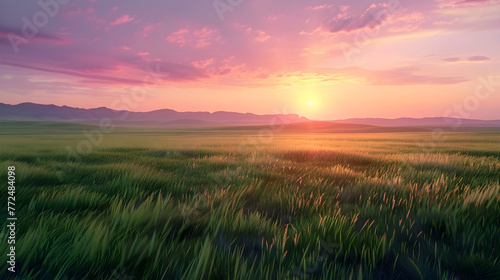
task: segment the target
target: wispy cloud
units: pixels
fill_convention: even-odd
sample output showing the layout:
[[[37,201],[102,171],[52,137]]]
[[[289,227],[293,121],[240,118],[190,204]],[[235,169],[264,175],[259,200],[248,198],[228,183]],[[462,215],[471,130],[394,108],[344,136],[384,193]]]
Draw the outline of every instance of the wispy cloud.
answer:
[[[256,31],[258,35],[255,38],[256,41],[262,42],[267,41],[270,37],[271,36],[267,35],[265,31],[261,30],[258,30]]]
[[[343,8],[340,13],[331,16],[323,26],[323,29],[331,33],[338,33],[342,32],[347,33],[353,32],[364,29],[374,29],[386,24],[390,25],[390,31],[396,32],[405,31],[410,31],[416,28],[424,19],[424,16],[420,11],[410,12],[404,10],[397,12],[393,12],[391,7],[385,3],[371,4],[363,13],[358,16],[348,14],[347,8]]]
[[[28,64],[13,62],[1,61],[0,64],[22,68],[40,71],[44,72],[62,74],[67,75],[94,80],[100,83],[106,82],[108,84],[117,84],[121,85],[125,84],[134,85],[144,83],[139,79],[133,79],[117,77],[109,76],[105,75],[84,73],[76,71],[64,69],[51,68],[42,66],[33,66],[32,64]]]
[[[323,4],[325,5],[311,6],[305,8],[308,10],[320,10],[330,8],[334,6],[327,4]]]
[[[200,69],[205,68],[210,65],[214,63],[214,59],[212,58],[210,59],[203,60],[197,61],[193,61],[192,64],[194,67]]]
[[[483,5],[499,3],[500,1],[500,0],[467,0],[459,1],[453,0],[451,1],[447,1],[442,5],[447,6],[457,7],[466,6],[479,6]]]
[[[218,30],[208,27],[204,27],[200,29],[191,29],[187,26],[176,31],[167,36],[166,39],[167,41],[178,44],[181,47],[186,46],[190,46],[196,48],[203,48],[208,46],[221,39],[221,36]]]
[[[477,56],[472,56],[463,58],[459,57],[450,57],[442,59],[442,61],[449,62],[482,62],[490,60],[490,58],[486,56],[476,55]]]
[[[112,25],[118,25],[126,23],[131,21],[135,19],[134,18],[127,14],[126,14],[117,18],[111,22],[109,23]]]
[[[15,29],[0,26],[0,44],[11,45],[11,40],[17,41],[20,38],[27,41],[42,42],[53,45],[58,44],[67,44],[71,42],[68,39],[40,32],[38,32],[34,35],[28,38],[24,36],[20,30],[13,30]]]

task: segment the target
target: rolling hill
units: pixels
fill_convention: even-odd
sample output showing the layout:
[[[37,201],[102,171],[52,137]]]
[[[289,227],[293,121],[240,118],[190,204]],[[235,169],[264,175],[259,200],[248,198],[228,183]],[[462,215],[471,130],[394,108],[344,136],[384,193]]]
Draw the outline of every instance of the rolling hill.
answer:
[[[500,131],[500,120],[485,120],[450,118],[439,117],[386,119],[382,118],[358,118],[330,121],[313,121],[295,114],[260,115],[249,113],[226,112],[222,111],[212,113],[208,112],[180,112],[169,109],[164,109],[147,112],[118,111],[104,107],[89,109],[77,108],[65,106],[47,105],[31,103],[23,103],[16,105],[12,105],[0,103],[0,120],[64,122],[86,124],[97,124],[104,119],[111,119],[114,125],[123,126],[152,126],[175,127],[209,127],[219,128],[224,127],[234,129],[259,129],[259,127],[284,125],[282,131],[299,132],[408,132],[429,131],[435,128],[442,128],[447,131]]]

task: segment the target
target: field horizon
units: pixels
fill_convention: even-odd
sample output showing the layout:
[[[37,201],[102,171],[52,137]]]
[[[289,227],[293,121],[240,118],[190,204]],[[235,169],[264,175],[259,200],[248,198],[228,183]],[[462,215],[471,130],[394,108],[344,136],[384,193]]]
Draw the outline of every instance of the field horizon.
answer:
[[[388,118],[356,118],[332,120],[314,120],[292,113],[278,113],[261,115],[252,113],[247,113],[223,111],[211,112],[203,111],[189,112],[180,112],[170,109],[165,109],[143,112],[128,110],[116,110],[105,107],[92,108],[88,109],[65,106],[59,106],[52,104],[39,104],[26,102],[15,105],[0,103],[0,121],[44,121],[89,124],[97,125],[102,121],[112,121],[114,125],[127,127],[156,126],[188,128],[214,128],[227,127],[231,129],[243,128],[248,129],[270,126],[285,126],[294,130],[302,130],[306,132],[318,131],[331,132],[342,132],[342,128],[356,128],[361,132],[365,132],[372,128],[376,132],[384,132],[379,127],[392,127],[385,131],[423,131],[433,129],[443,129],[449,131],[495,131],[500,130],[500,120],[491,119],[485,120],[460,117],[426,117],[412,118],[408,117]],[[415,130],[415,126],[421,128]]]

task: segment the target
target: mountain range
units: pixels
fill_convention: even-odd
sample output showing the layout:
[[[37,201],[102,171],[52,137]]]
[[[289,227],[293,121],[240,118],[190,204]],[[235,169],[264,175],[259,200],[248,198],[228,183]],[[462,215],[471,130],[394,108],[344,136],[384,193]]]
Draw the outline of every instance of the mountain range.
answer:
[[[208,112],[179,112],[169,109],[164,109],[147,112],[136,112],[115,110],[104,107],[89,109],[77,108],[65,106],[47,105],[32,103],[23,103],[16,105],[12,105],[0,103],[0,120],[27,121],[46,121],[96,124],[103,119],[111,119],[115,125],[150,125],[173,126],[208,127],[260,126],[282,124],[287,124],[287,130],[328,131],[339,129],[348,130],[352,128],[368,130],[382,127],[384,131],[392,131],[405,126],[407,131],[418,131],[423,128],[442,127],[459,131],[465,128],[483,128],[478,130],[489,130],[484,128],[496,128],[492,130],[500,130],[500,120],[485,120],[454,118],[433,117],[421,118],[399,118],[395,119],[373,118],[357,118],[329,121],[313,121],[295,114],[260,115],[249,113],[226,112],[222,111],[212,113]]]
[[[208,112],[179,112],[169,109],[164,109],[147,112],[134,112],[122,110],[115,110],[104,107],[89,109],[76,108],[66,106],[46,105],[31,103],[23,103],[16,105],[12,105],[0,103],[0,120],[35,121],[49,121],[68,122],[94,124],[105,118],[110,119],[117,125],[124,124],[149,125],[194,126],[217,126],[240,125],[265,125],[273,122],[286,123],[292,123],[309,121],[307,118],[292,114],[260,115],[249,113],[243,113],[227,112],[221,111],[212,113]]]

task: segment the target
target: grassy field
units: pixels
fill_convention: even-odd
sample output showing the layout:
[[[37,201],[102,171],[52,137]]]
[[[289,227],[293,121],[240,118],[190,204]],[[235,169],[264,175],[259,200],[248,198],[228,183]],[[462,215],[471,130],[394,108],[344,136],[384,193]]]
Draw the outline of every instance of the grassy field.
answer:
[[[446,133],[444,139],[434,140],[431,133],[317,134],[263,133],[259,131],[232,131],[144,128],[119,128],[100,137],[93,135],[96,144],[84,145],[87,138],[81,130],[93,131],[96,127],[54,123],[0,122],[0,176],[3,186],[7,185],[8,166],[15,166],[17,226],[16,259],[19,279],[373,279],[500,279],[500,133]],[[13,279],[7,277],[6,206],[0,213],[3,239],[0,245],[1,279]],[[7,187],[2,187],[0,198],[7,205]]]

